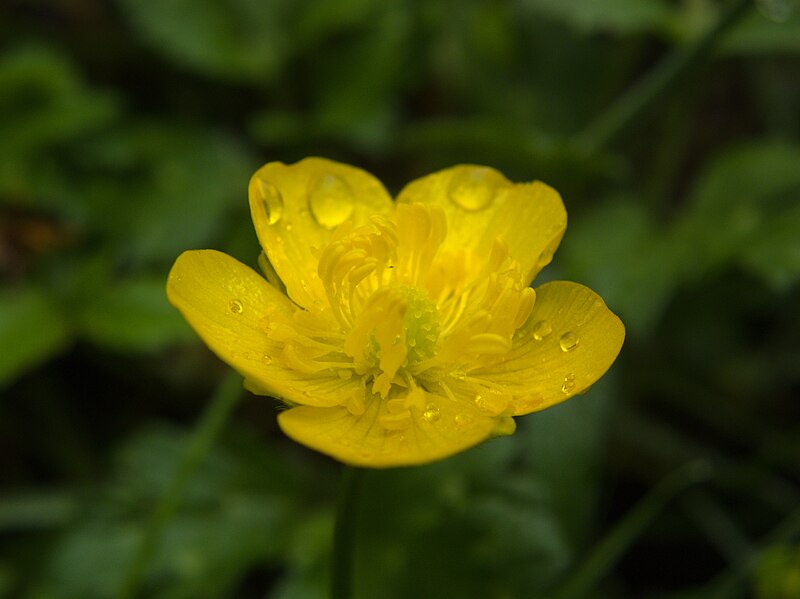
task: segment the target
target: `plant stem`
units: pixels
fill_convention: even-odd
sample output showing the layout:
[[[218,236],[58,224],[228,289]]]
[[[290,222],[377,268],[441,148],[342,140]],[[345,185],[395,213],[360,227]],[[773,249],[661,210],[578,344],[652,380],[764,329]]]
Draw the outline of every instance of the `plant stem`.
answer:
[[[648,495],[621,520],[594,549],[584,563],[576,569],[569,579],[554,596],[558,599],[571,599],[594,596],[593,592],[603,578],[613,567],[631,545],[661,512],[668,502],[692,485],[707,479],[710,473],[709,463],[698,461],[687,464],[673,472],[653,488]]]
[[[332,552],[330,587],[330,599],[350,599],[352,595],[355,545],[355,523],[357,511],[357,500],[365,470],[348,466],[344,466],[342,471],[337,505]]]
[[[186,488],[192,476],[212,448],[221,431],[227,422],[233,409],[242,395],[241,376],[232,370],[220,383],[192,432],[179,463],[164,493],[161,497],[151,515],[127,572],[121,591],[118,595],[119,599],[133,599],[138,595],[149,566],[152,561],[164,528],[179,507]]]
[[[586,127],[576,140],[577,147],[585,156],[591,156],[607,145],[658,98],[669,86],[705,56],[722,36],[746,14],[753,3],[752,0],[732,0],[714,24],[710,26],[706,32],[693,41],[676,49],[667,56],[651,71],[607,110]]]

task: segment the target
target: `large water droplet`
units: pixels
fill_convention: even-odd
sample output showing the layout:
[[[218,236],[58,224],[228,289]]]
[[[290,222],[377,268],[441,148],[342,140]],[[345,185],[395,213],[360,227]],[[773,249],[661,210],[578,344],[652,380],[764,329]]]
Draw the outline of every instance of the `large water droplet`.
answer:
[[[472,167],[460,171],[452,178],[448,187],[448,194],[451,200],[461,208],[469,212],[476,212],[484,209],[492,202],[498,190],[505,182],[504,178],[494,170],[484,167]]]
[[[308,190],[308,199],[310,211],[317,223],[328,229],[333,229],[340,225],[352,215],[354,208],[354,199],[352,190],[344,180],[334,175],[326,175],[312,180]]]
[[[229,308],[232,313],[237,314],[241,314],[243,311],[243,305],[241,301],[237,299],[232,299],[229,303]]]
[[[561,349],[565,352],[569,352],[575,349],[579,344],[579,337],[575,333],[571,332],[565,332],[561,337],[559,341]]]
[[[533,325],[532,332],[533,336],[536,341],[540,341],[550,335],[552,331],[552,326],[548,320],[540,320]]]
[[[563,381],[561,389],[563,393],[567,394],[571,394],[574,390],[576,385],[575,382],[575,374],[570,373],[565,376]]]
[[[424,412],[423,413],[423,418],[427,421],[431,423],[438,421],[440,417],[440,411],[438,406],[433,403],[427,404]]]
[[[279,190],[272,184],[263,180],[256,178],[251,185],[250,193],[253,195],[254,199],[260,203],[264,210],[269,224],[276,224],[280,219],[283,212],[283,199]]]
[[[270,365],[273,361],[272,357],[268,354],[264,353],[261,358],[261,362],[266,365]]]

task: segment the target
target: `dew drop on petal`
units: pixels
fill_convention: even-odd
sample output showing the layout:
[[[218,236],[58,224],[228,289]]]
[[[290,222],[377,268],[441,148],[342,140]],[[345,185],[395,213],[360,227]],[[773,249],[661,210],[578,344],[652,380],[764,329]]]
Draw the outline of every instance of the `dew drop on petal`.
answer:
[[[237,299],[232,299],[229,303],[229,308],[232,313],[237,314],[241,314],[243,311],[243,305],[241,301]]]
[[[459,414],[455,416],[455,424],[457,428],[462,430],[467,428],[473,423],[473,419],[472,415],[464,413],[466,414]]]
[[[451,200],[462,209],[469,212],[475,212],[485,209],[493,200],[499,188],[504,182],[503,177],[493,170],[485,167],[474,167],[460,171],[453,176],[448,187],[448,194]]]
[[[267,333],[271,332],[271,323],[270,319],[266,316],[265,316],[259,319],[259,326],[261,330]]]
[[[578,346],[579,342],[579,337],[575,333],[571,332],[565,332],[561,337],[559,342],[561,349],[565,352],[569,352],[573,350]]]
[[[498,415],[505,411],[508,406],[509,401],[508,397],[496,392],[487,392],[484,394],[477,394],[473,400],[476,406],[479,409],[494,416]]]
[[[423,413],[423,418],[427,421],[431,423],[438,421],[440,417],[440,411],[438,406],[433,403],[427,404]]]
[[[354,199],[353,192],[345,181],[334,175],[329,174],[315,179],[311,182],[308,191],[308,198],[309,208],[316,222],[328,229],[334,229],[345,221],[352,215],[354,208]]]
[[[273,361],[271,356],[268,354],[264,353],[261,357],[261,362],[266,365],[270,365]]]
[[[264,210],[267,218],[267,222],[271,225],[275,224],[280,220],[283,213],[283,199],[281,193],[273,184],[256,178],[251,188],[251,192],[256,200],[260,203]]]
[[[242,353],[242,357],[247,360],[248,360],[251,358],[251,354],[249,351],[245,351]]]
[[[533,338],[537,341],[541,341],[552,333],[552,326],[548,320],[540,320],[534,324],[532,328],[532,332]]]
[[[575,382],[575,374],[570,373],[565,376],[563,381],[561,389],[563,393],[567,394],[571,394],[574,390],[576,385]]]

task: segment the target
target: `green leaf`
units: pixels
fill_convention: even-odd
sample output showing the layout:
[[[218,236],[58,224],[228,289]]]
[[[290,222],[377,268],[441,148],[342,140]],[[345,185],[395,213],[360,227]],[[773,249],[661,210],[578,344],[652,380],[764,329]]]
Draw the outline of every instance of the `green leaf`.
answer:
[[[592,210],[575,218],[558,252],[557,261],[567,273],[567,278],[586,284],[602,296],[612,310],[619,314],[630,331],[641,334],[651,330],[679,282],[677,278],[678,268],[676,252],[668,244],[665,234],[656,228],[643,204],[632,198],[623,196],[610,199]]]
[[[560,20],[577,29],[587,32],[603,31],[621,33],[634,33],[646,31],[655,31],[667,29],[671,25],[674,9],[661,0],[521,0],[522,6],[527,9]]]
[[[32,45],[18,47],[0,57],[0,138],[3,142],[0,146],[0,193],[7,193],[23,201],[36,195],[37,183],[46,167],[42,163],[50,152],[100,129],[110,123],[118,114],[118,104],[110,95],[88,90],[80,80],[73,66],[60,54],[45,47]]]
[[[118,4],[145,42],[178,65],[225,80],[269,81],[278,73],[289,53],[291,38],[286,20],[288,1],[236,0],[231,1],[209,0],[116,0]]]
[[[7,384],[42,362],[57,354],[69,341],[69,330],[63,317],[56,306],[38,289],[31,287],[3,290],[0,294],[0,348],[0,385]]]
[[[765,234],[758,237],[742,250],[741,261],[747,268],[763,277],[777,292],[785,292],[800,279],[800,188],[794,194],[797,207],[770,219],[764,224]]]
[[[692,193],[690,202],[680,222],[676,225],[672,240],[677,250],[683,252],[682,267],[688,276],[699,277],[710,269],[729,265],[743,255],[749,254],[748,264],[753,264],[753,246],[761,246],[766,255],[780,253],[796,224],[794,217],[779,225],[781,219],[794,212],[800,190],[800,147],[779,142],[754,142],[733,149],[719,157],[700,178]],[[783,232],[772,241],[764,243],[765,238],[772,237],[776,226]],[[790,250],[787,265],[791,272],[793,259]]]
[[[774,0],[768,4],[785,5],[785,12],[778,12],[772,15],[767,13],[754,11],[728,34],[722,42],[720,46],[721,51],[727,54],[744,55],[797,54],[800,50],[800,7],[795,6],[792,13],[791,3],[797,4],[796,0]]]
[[[232,596],[242,576],[251,568],[262,568],[274,562],[286,549],[289,525],[294,521],[298,507],[297,494],[305,488],[302,478],[294,477],[262,443],[244,431],[240,431],[215,449],[191,480],[180,511],[166,526],[142,595],[158,599],[177,598],[210,599]],[[171,428],[155,427],[141,432],[124,445],[117,458],[113,483],[86,508],[84,517],[66,533],[56,546],[46,568],[42,584],[54,596],[66,599],[98,599],[116,596],[154,503],[168,485],[184,449],[186,433]]]
[[[165,293],[165,277],[139,277],[117,282],[96,292],[83,307],[80,317],[81,331],[89,340],[102,346],[118,350],[149,351],[162,348],[169,344],[194,337],[191,330],[173,307],[167,301]]]
[[[226,222],[226,215],[235,209],[243,216],[247,214],[246,184],[256,165],[240,143],[228,136],[203,130],[151,122],[137,124],[135,129],[117,132],[109,138],[87,149],[86,165],[87,187],[85,191],[86,215],[92,228],[103,233],[124,261],[168,263],[184,250],[205,247],[220,235]],[[108,160],[109,154],[117,158],[111,169],[103,166],[101,161]]]

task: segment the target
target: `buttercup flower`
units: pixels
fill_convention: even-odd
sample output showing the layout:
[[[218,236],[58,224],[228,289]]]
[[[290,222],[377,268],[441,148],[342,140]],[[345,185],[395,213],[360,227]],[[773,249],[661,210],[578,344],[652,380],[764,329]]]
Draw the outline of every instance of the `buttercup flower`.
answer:
[[[610,367],[622,345],[625,327],[592,290],[571,282],[550,282],[533,289],[528,284],[551,260],[566,228],[566,213],[558,192],[540,182],[514,185],[493,168],[464,165],[444,170],[409,183],[393,202],[381,183],[361,169],[319,158],[309,158],[292,165],[269,163],[254,174],[249,185],[250,209],[263,253],[259,262],[264,276],[223,253],[211,250],[187,251],[178,258],[168,278],[167,296],[212,350],[245,377],[245,386],[254,393],[279,397],[288,408],[277,416],[281,428],[290,438],[349,464],[376,468],[427,463],[454,454],[495,436],[514,433],[514,417],[545,409],[589,388]]]

